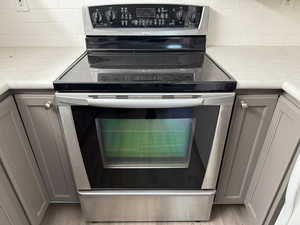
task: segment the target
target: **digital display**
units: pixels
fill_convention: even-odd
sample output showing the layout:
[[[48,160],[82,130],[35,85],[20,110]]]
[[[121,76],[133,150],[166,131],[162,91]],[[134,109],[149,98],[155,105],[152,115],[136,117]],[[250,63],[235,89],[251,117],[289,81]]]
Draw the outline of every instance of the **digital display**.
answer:
[[[136,17],[145,18],[155,18],[155,8],[136,8]]]

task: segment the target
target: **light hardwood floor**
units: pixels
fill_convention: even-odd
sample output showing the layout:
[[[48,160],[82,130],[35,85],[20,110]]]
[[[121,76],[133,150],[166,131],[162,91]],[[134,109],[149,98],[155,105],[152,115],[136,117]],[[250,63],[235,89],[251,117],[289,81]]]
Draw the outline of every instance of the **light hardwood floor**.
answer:
[[[241,207],[237,206],[224,206],[214,206],[212,214],[211,221],[207,222],[170,222],[150,223],[152,222],[146,223],[138,223],[140,222],[132,223],[99,223],[99,225],[243,225],[247,225],[241,221],[240,212]],[[55,205],[51,205],[47,212],[45,217],[41,225],[84,225],[86,224],[83,219],[81,213],[80,206],[77,204],[57,204]],[[98,225],[98,224],[93,223],[93,225]]]

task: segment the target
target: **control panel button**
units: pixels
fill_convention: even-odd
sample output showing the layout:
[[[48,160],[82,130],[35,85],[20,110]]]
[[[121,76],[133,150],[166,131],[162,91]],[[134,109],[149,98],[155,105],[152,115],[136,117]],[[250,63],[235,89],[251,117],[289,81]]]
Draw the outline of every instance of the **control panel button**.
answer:
[[[132,20],[131,23],[135,26],[139,25],[138,24],[138,20]]]

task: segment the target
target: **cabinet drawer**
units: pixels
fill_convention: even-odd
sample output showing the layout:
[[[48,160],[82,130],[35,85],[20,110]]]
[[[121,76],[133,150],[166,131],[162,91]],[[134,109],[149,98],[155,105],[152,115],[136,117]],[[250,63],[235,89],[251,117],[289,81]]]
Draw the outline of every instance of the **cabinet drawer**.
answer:
[[[171,217],[173,221],[200,221],[209,220],[215,191],[166,191],[125,191],[95,191],[91,192],[85,191],[80,192],[80,199],[83,211],[88,221],[144,221],[147,217],[146,221],[169,221]]]

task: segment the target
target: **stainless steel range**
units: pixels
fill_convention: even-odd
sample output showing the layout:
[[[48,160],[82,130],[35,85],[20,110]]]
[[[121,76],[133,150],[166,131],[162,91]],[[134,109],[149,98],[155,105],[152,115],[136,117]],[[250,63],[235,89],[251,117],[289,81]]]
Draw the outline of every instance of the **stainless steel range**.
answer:
[[[53,84],[57,91],[56,98],[70,158],[82,208],[86,220],[90,222],[119,221],[200,221],[209,219],[214,198],[221,160],[234,98],[235,81],[225,73],[205,54],[208,17],[208,8],[201,6],[158,4],[123,4],[119,5],[87,5],[83,10],[85,25],[87,51],[60,77]]]

